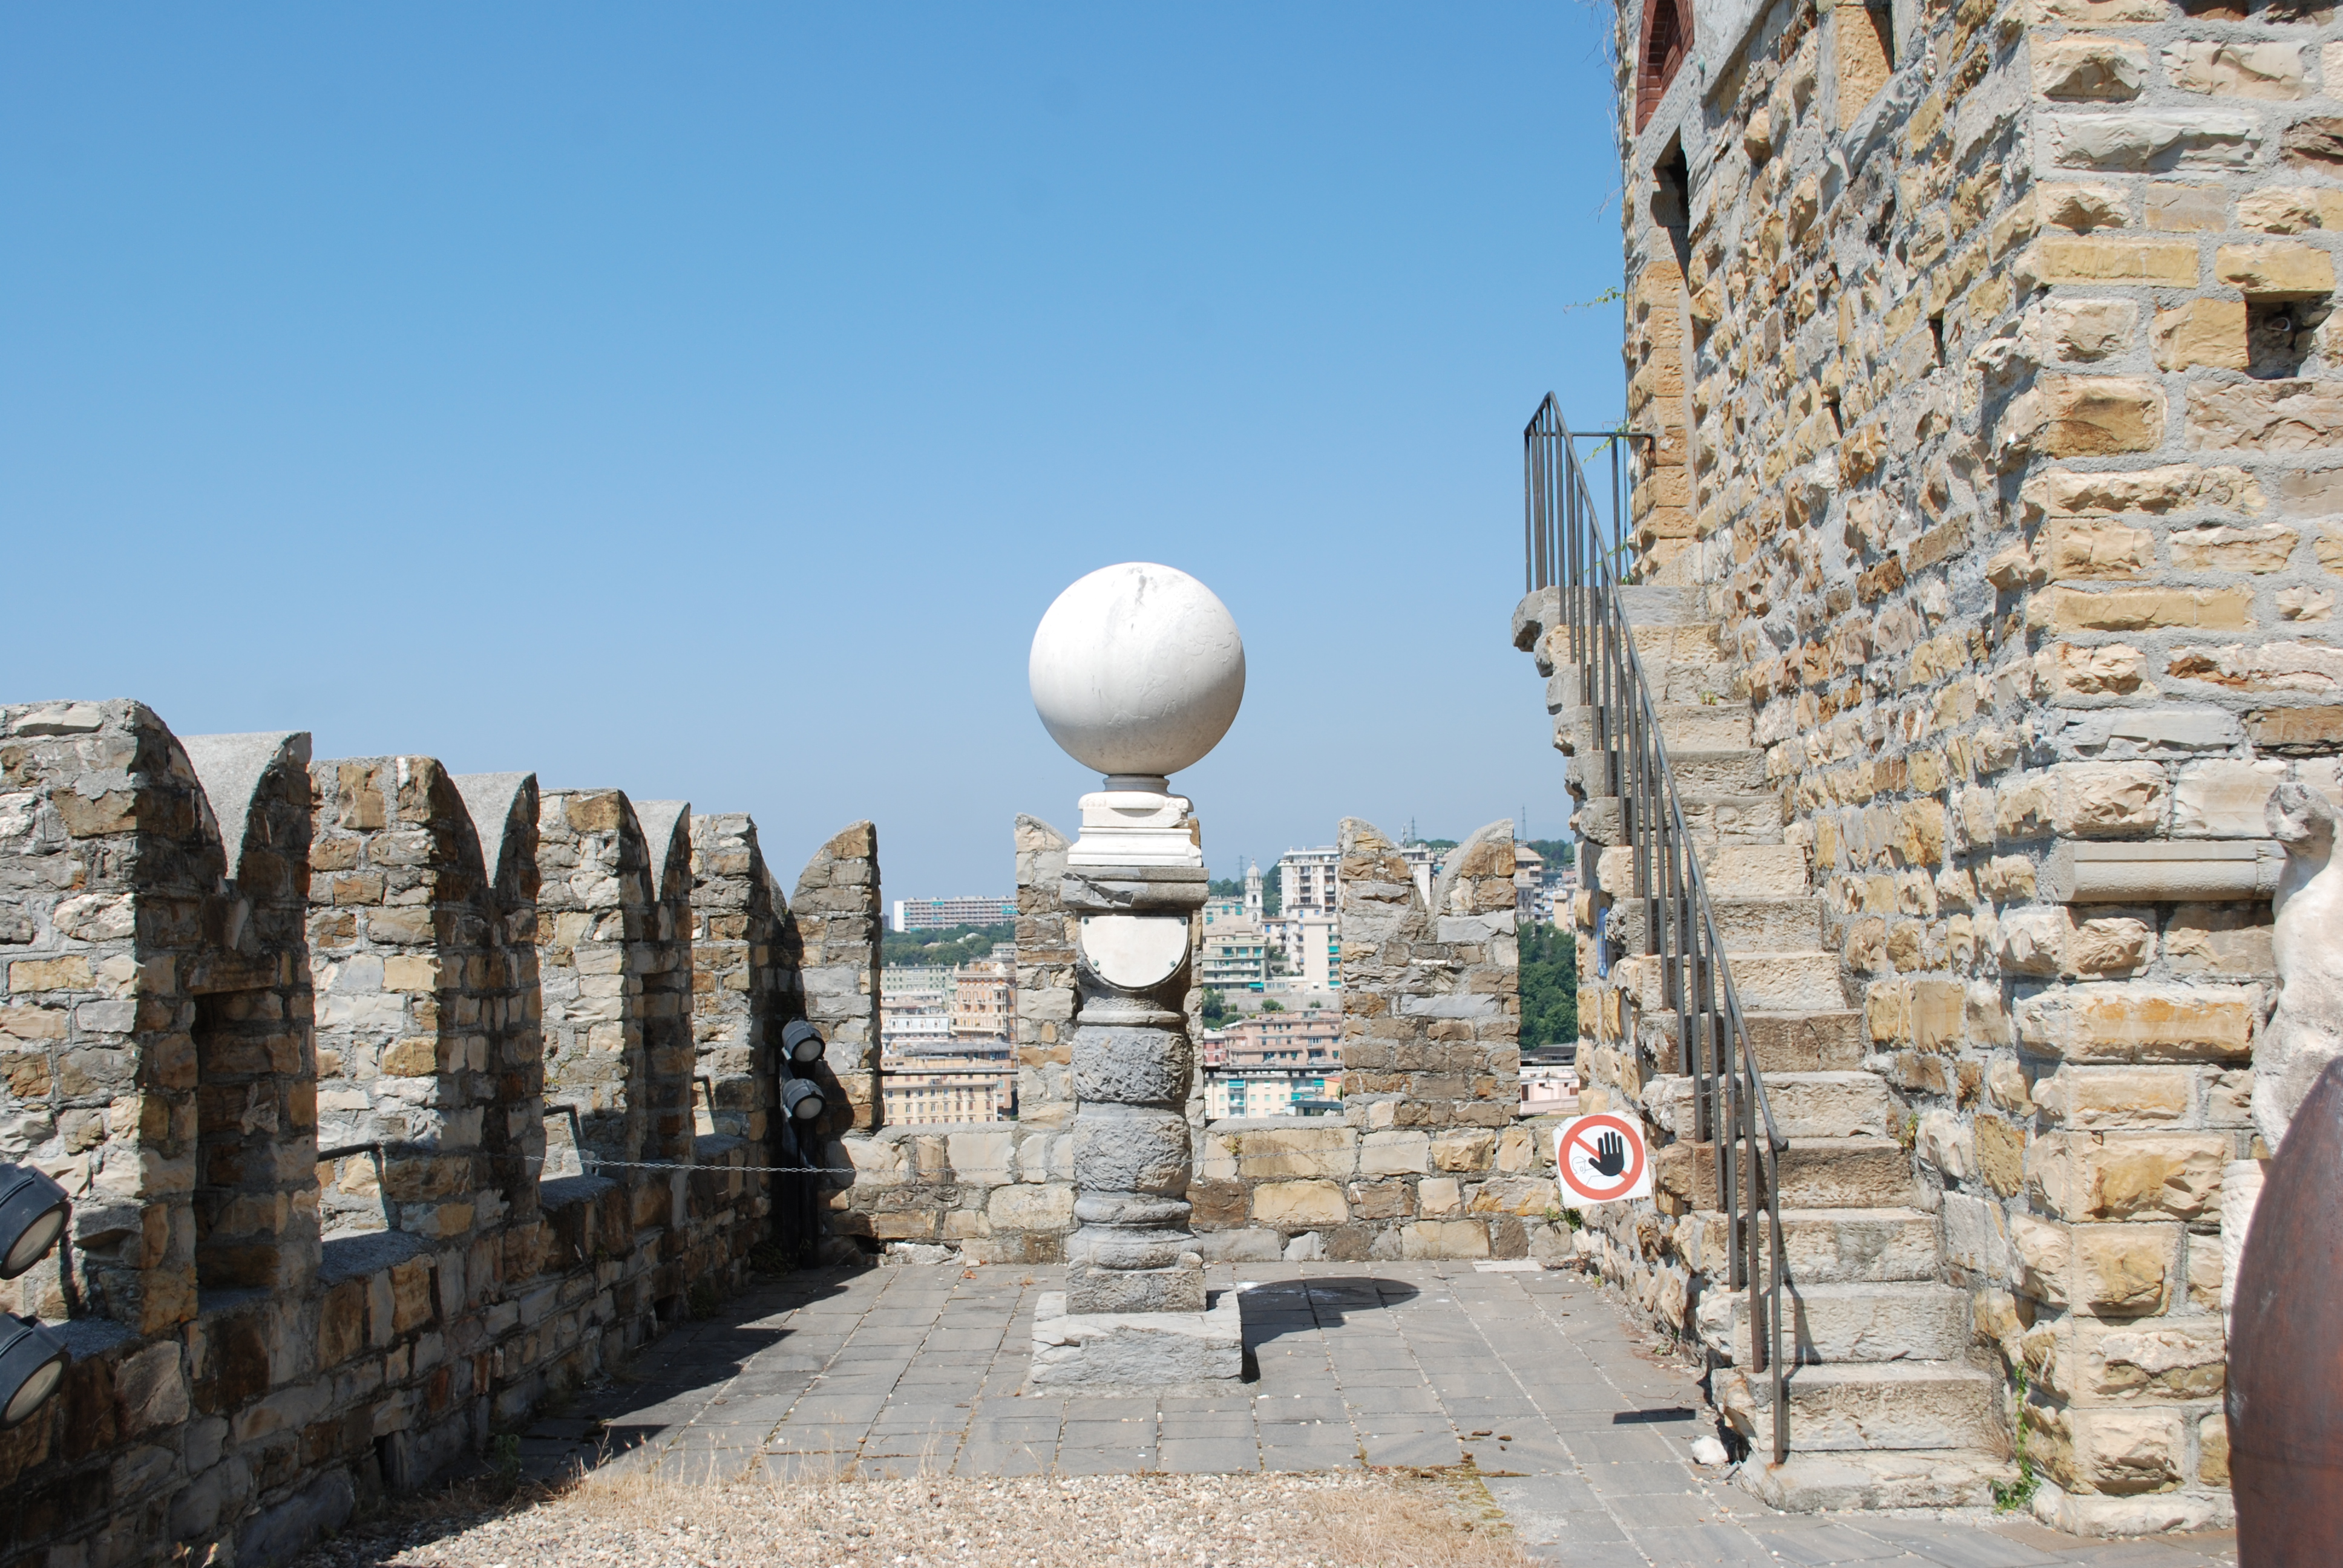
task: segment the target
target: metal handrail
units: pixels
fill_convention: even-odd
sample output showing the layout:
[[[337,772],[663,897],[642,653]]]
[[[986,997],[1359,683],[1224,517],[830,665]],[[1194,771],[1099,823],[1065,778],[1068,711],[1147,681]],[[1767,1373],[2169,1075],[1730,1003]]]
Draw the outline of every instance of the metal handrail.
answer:
[[[1643,903],[1644,952],[1660,961],[1663,1002],[1675,1014],[1678,1063],[1694,1079],[1694,1141],[1712,1143],[1721,1207],[1728,1221],[1727,1289],[1748,1289],[1753,1370],[1772,1374],[1774,1461],[1787,1460],[1788,1431],[1780,1298],[1787,1266],[1779,1205],[1779,1157],[1788,1145],[1777,1128],[1662,734],[1660,706],[1644,674],[1620,598],[1617,563],[1630,546],[1623,524],[1623,452],[1633,463],[1632,441],[1654,439],[1649,433],[1614,429],[1573,436],[1550,393],[1524,430],[1525,496],[1524,549],[1527,592],[1555,588],[1583,706],[1591,710],[1598,771],[1588,781],[1621,804],[1621,840],[1631,853],[1633,896]],[[1610,488],[1607,528],[1575,446],[1581,437],[1600,440],[1594,455],[1608,451]]]

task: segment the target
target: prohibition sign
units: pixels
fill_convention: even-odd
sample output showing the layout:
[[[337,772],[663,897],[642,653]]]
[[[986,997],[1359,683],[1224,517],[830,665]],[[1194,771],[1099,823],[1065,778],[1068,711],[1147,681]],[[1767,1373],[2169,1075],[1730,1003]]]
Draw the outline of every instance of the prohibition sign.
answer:
[[[1578,1117],[1562,1125],[1556,1139],[1556,1164],[1565,1206],[1573,1208],[1647,1195],[1651,1190],[1649,1167],[1641,1128],[1625,1117],[1605,1111]]]

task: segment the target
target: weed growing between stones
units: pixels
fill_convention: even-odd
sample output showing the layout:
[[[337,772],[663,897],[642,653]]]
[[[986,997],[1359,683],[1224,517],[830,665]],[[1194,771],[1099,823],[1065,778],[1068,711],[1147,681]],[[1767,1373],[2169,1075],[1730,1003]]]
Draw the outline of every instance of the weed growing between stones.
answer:
[[[2014,1456],[2017,1473],[2016,1481],[1991,1483],[1996,1512],[2006,1513],[2028,1509],[2039,1486],[2039,1478],[2027,1451],[2027,1369],[2022,1363],[2015,1369],[2012,1383],[2016,1407]]]

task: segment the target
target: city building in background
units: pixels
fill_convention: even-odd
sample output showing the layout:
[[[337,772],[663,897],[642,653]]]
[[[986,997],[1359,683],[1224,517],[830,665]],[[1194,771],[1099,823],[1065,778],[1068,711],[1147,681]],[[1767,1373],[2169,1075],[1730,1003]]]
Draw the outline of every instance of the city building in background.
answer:
[[[1536,918],[1540,924],[1553,924],[1571,919],[1570,901],[1578,890],[1577,867],[1574,862],[1558,865],[1548,864],[1542,872]]]
[[[893,900],[891,926],[896,932],[946,929],[958,926],[985,926],[1013,922],[1016,918],[1016,899],[963,896],[937,899]]]
[[[880,1003],[881,1068],[880,1089],[884,1121],[894,1125],[987,1122],[1015,1119],[1016,1073],[1011,1043],[1015,980],[1014,943],[995,944],[990,958],[956,966],[891,965],[882,971]]]
[[[1199,982],[1203,988],[1227,992],[1237,990],[1263,991],[1270,977],[1269,941],[1261,923],[1243,915],[1242,903],[1231,900],[1220,907],[1226,911],[1215,920],[1212,906],[1208,906],[1199,963]]]
[[[1550,904],[1544,901],[1544,860],[1539,853],[1516,840],[1513,850],[1514,865],[1513,883],[1516,894],[1516,920],[1526,923],[1551,922]],[[1539,911],[1543,903],[1549,912],[1542,917]]]
[[[1332,915],[1312,910],[1301,914],[1267,917],[1262,923],[1264,937],[1280,960],[1286,983],[1282,989],[1313,992],[1340,989],[1340,950],[1339,924]]]
[[[1005,1040],[997,1050],[979,1051],[959,1046],[948,1055],[890,1057],[884,1061],[881,1082],[885,1122],[895,1125],[1010,1121],[1016,1118],[1016,1069]]]
[[[1277,861],[1281,897],[1281,915],[1291,918],[1307,911],[1332,916],[1337,908],[1336,874],[1338,853],[1332,846],[1290,849]]]
[[[881,1039],[883,1051],[891,1055],[950,1049],[953,1037],[954,970],[948,966],[893,966],[883,970],[881,1003]]]
[[[962,1041],[1007,1041],[1012,1034],[1016,976],[1014,943],[995,944],[990,959],[959,965],[953,972],[952,1034]]]
[[[1444,865],[1445,848],[1410,840],[1400,845],[1401,854],[1408,866],[1421,897],[1429,904],[1432,898],[1433,880]]]
[[[1324,1115],[1338,1108],[1342,1082],[1340,1002],[1329,997],[1322,1005],[1256,1014],[1220,1030],[1206,1030],[1199,1044],[1205,1081],[1206,1114],[1209,1118]]]

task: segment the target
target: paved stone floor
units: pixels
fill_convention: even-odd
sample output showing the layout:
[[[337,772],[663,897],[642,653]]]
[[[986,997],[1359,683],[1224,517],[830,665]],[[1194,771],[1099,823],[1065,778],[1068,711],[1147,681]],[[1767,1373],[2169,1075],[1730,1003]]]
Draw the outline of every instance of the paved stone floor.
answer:
[[[1688,1456],[1688,1443],[1704,1431],[1691,1372],[1644,1352],[1605,1296],[1577,1276],[1520,1266],[1462,1263],[1253,1265],[1212,1271],[1212,1286],[1242,1291],[1246,1345],[1259,1377],[1238,1394],[1064,1398],[1024,1392],[1033,1308],[1041,1291],[1061,1287],[1061,1270],[925,1266],[803,1273],[735,1300],[721,1319],[681,1327],[650,1347],[619,1384],[588,1393],[524,1437],[524,1461],[542,1473],[580,1462],[649,1466],[689,1479],[745,1472],[987,1474],[1306,1470],[1365,1465],[1448,1466],[1471,1459],[1534,1555],[1578,1568],[1692,1564],[1863,1564],[1891,1568],[2019,1568],[2062,1563],[2112,1568],[2197,1568],[2236,1561],[2229,1534],[2097,1543],[2053,1533],[2025,1519],[1780,1515]]]

